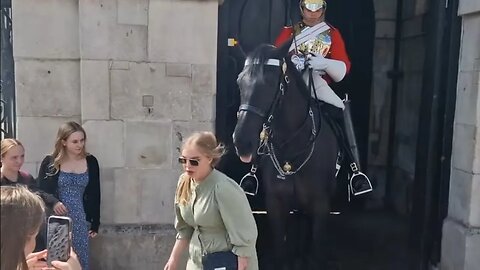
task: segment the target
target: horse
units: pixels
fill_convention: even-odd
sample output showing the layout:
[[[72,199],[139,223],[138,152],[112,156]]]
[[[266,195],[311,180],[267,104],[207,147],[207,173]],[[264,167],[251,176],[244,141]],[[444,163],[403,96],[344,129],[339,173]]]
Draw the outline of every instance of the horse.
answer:
[[[239,75],[237,81],[240,91],[240,104],[238,112],[238,119],[233,135],[233,141],[237,154],[242,162],[254,164],[253,169],[258,166],[265,192],[265,202],[272,240],[273,254],[271,267],[276,270],[283,269],[327,269],[327,221],[330,209],[330,200],[335,190],[335,167],[338,150],[336,138],[322,111],[322,106],[318,100],[312,98],[310,88],[303,80],[288,54],[291,41],[278,48],[271,45],[261,45],[248,55],[243,71]],[[297,237],[308,240],[308,253],[296,259],[288,254],[286,243],[287,221],[291,211],[297,211],[307,217],[308,229],[301,229]]]

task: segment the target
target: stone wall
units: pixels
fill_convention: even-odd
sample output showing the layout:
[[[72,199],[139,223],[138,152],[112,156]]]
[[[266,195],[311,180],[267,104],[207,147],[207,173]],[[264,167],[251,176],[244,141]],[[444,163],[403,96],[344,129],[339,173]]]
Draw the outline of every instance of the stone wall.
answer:
[[[65,121],[74,120],[82,123],[87,133],[87,149],[99,159],[101,170],[102,202],[100,235],[92,241],[92,269],[158,269],[163,267],[174,241],[173,218],[173,196],[180,167],[176,162],[182,138],[195,130],[212,130],[215,112],[217,25],[218,1],[120,0],[13,0],[14,49],[16,85],[18,137],[26,147],[26,170],[36,175],[42,158],[52,151],[57,128]]]
[[[450,187],[448,216],[444,223],[443,230],[441,265],[441,270],[470,270],[479,269],[480,263],[480,139],[480,17],[480,2],[476,0],[461,0],[458,13],[462,18],[462,31],[459,66],[456,107],[454,126],[454,133]]]

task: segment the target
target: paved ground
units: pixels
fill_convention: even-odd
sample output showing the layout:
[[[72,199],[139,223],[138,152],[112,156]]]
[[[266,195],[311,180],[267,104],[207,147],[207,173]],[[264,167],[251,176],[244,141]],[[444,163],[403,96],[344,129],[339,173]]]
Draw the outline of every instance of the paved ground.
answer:
[[[330,245],[332,248],[332,260],[336,261],[336,268],[340,270],[404,270],[408,269],[408,254],[407,250],[408,232],[408,225],[405,220],[397,216],[379,211],[374,212],[354,212],[332,217],[330,225]]]
[[[408,269],[408,254],[407,250],[408,232],[408,225],[406,221],[398,216],[381,211],[356,211],[342,213],[341,215],[331,216],[329,227],[329,244],[330,252],[331,270],[403,270]],[[261,237],[267,233],[261,231],[267,229],[265,215],[257,216],[260,233],[259,240],[259,249],[260,269],[263,270],[268,263],[268,258],[269,250],[266,237]]]

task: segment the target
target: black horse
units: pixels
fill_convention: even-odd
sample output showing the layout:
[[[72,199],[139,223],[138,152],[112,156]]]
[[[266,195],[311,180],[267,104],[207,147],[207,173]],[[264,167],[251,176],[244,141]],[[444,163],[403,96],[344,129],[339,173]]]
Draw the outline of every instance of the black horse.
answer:
[[[243,70],[240,74],[237,81],[240,87],[241,101],[238,114],[238,120],[233,136],[237,154],[243,162],[251,162],[258,165],[261,170],[265,193],[266,206],[273,239],[273,248],[272,269],[293,269],[297,267],[301,269],[326,269],[327,261],[327,219],[329,215],[331,197],[335,187],[335,166],[338,148],[334,133],[321,112],[321,104],[311,97],[311,91],[287,55],[290,44],[287,43],[279,48],[269,45],[261,45],[248,56]],[[291,265],[295,259],[287,251],[286,241],[287,221],[290,212],[296,210],[309,218],[308,229],[301,229],[299,233],[308,235],[296,235],[302,239],[308,239],[309,253],[302,256],[300,264]]]

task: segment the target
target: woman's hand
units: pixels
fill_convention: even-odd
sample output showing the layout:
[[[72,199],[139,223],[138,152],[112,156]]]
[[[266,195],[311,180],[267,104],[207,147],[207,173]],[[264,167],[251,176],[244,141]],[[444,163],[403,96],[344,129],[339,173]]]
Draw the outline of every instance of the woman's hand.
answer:
[[[52,262],[52,265],[56,268],[54,269],[65,270],[82,270],[80,263],[76,254],[71,249],[70,256],[70,257],[67,262],[55,261]]]
[[[63,203],[62,202],[58,202],[54,205],[53,209],[55,214],[58,215],[66,215],[67,213],[67,209]]]
[[[89,234],[90,238],[93,238],[97,236],[97,232],[93,231],[94,230],[89,230]]]
[[[248,266],[248,263],[249,257],[240,257],[239,255],[238,260],[238,270],[247,270]]]
[[[47,250],[45,250],[38,252],[29,254],[26,258],[27,263],[28,267],[29,270],[39,270],[48,267],[46,261],[41,259],[45,259],[47,255]]]
[[[176,270],[178,268],[178,264],[177,260],[171,259],[170,258],[164,268],[164,270]]]

